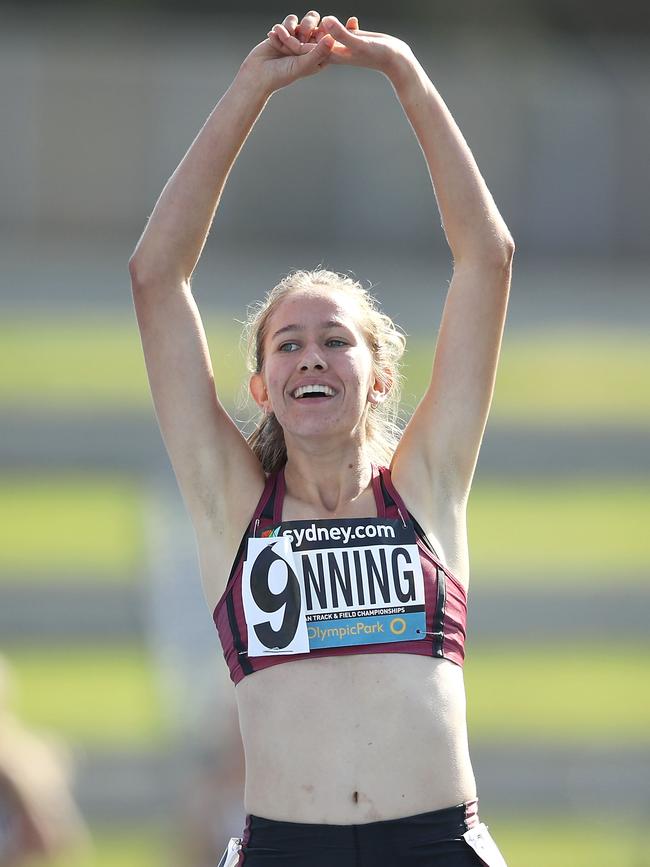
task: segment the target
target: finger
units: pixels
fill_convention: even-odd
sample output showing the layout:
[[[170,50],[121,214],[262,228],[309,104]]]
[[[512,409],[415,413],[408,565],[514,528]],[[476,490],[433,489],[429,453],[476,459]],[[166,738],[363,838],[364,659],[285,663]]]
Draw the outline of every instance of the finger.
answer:
[[[280,39],[283,44],[293,53],[298,53],[301,47],[301,43],[296,37],[291,35],[283,25],[278,24],[274,26],[273,30]]]
[[[314,10],[310,10],[304,17],[296,29],[295,35],[302,42],[308,42],[312,34],[312,31],[318,27],[320,20],[320,14]]]
[[[317,71],[318,66],[325,65],[329,62],[335,41],[330,35],[326,35],[320,42],[302,46],[306,55],[300,59],[302,67],[303,74],[309,74]]]
[[[346,28],[354,32],[359,32],[359,22],[357,17],[350,17],[346,24]],[[315,37],[315,41],[319,41],[328,32],[323,26],[322,21],[317,30],[311,35],[313,40]]]
[[[344,45],[352,47],[358,45],[361,40],[352,31],[348,29],[334,16],[327,16],[321,21],[321,26],[325,31],[329,33],[339,42]]]
[[[266,35],[268,35],[269,41],[272,47],[279,53],[284,55],[288,55],[292,53],[281,41],[277,34],[273,31],[271,31]]]
[[[294,14],[289,14],[282,23],[283,25],[291,35],[295,35],[295,30],[297,26],[298,22],[298,16]]]

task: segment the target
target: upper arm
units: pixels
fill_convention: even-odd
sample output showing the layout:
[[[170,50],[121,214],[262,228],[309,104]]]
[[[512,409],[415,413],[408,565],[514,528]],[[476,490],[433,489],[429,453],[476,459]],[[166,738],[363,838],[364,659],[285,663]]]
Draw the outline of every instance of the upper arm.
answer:
[[[492,400],[509,293],[512,255],[500,259],[484,262],[477,260],[456,263],[445,304],[437,342],[430,384],[407,426],[394,458],[393,466],[400,485],[414,494],[427,512],[431,501],[423,489],[422,479],[426,479],[430,497],[436,497],[435,489],[442,490],[446,496],[451,494],[457,502],[464,500],[469,492]]]
[[[187,508],[197,528],[232,519],[236,529],[250,517],[236,514],[259,499],[264,485],[264,474],[260,464],[235,424],[217,397],[211,361],[203,324],[189,285],[186,281],[179,284],[140,284],[132,271],[132,287],[134,303],[154,406],[163,439]]]

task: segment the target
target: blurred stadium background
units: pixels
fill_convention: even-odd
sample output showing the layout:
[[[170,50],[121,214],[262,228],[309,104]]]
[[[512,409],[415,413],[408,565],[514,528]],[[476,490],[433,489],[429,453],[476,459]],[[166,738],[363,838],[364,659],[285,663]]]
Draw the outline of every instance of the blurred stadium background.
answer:
[[[242,761],[230,681],[200,588],[194,538],[155,421],[130,294],[127,260],[162,187],[250,49],[293,8],[268,3],[158,2],[35,3],[0,3],[0,114],[3,130],[0,265],[0,651],[12,665],[18,688],[14,706],[28,726],[62,736],[74,752],[76,795],[95,839],[95,853],[63,857],[60,867],[214,867],[208,851],[242,830]],[[517,244],[510,310],[495,398],[470,504],[471,589],[467,679],[471,744],[483,813],[511,867],[648,867],[650,852],[645,826],[650,806],[650,703],[648,697],[650,566],[649,430],[650,20],[647,6],[548,2],[405,3],[320,7],[321,14],[358,15],[363,28],[393,32],[410,43],[453,111]],[[425,384],[451,266],[423,158],[388,81],[371,71],[333,68],[272,97],[231,175],[193,286],[208,334],[219,392],[244,422],[252,412],[240,401],[244,367],[237,339],[245,308],[290,269],[321,264],[371,283],[386,308],[410,333],[405,409]]]

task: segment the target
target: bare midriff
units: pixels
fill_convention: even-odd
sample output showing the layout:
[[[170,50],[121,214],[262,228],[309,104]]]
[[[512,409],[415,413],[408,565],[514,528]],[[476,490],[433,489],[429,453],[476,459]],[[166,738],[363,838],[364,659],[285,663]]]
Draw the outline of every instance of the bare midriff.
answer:
[[[245,677],[235,688],[246,761],[245,812],[275,820],[335,824],[357,824],[406,816],[452,806],[476,797],[475,782],[468,751],[463,670],[448,660],[396,653],[384,653],[318,658],[283,663]]]

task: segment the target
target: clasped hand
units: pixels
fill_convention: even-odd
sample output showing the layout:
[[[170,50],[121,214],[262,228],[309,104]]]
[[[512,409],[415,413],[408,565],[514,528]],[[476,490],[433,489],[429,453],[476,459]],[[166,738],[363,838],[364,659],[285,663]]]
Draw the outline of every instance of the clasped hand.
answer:
[[[387,34],[361,30],[357,17],[349,17],[345,26],[334,16],[325,16],[322,20],[318,12],[311,10],[300,21],[296,15],[288,15],[282,23],[274,25],[267,38],[252,50],[242,65],[242,69],[248,72],[271,93],[301,78],[315,74],[331,64],[344,64],[375,69],[389,75],[397,60],[410,54],[410,48],[405,42]]]

